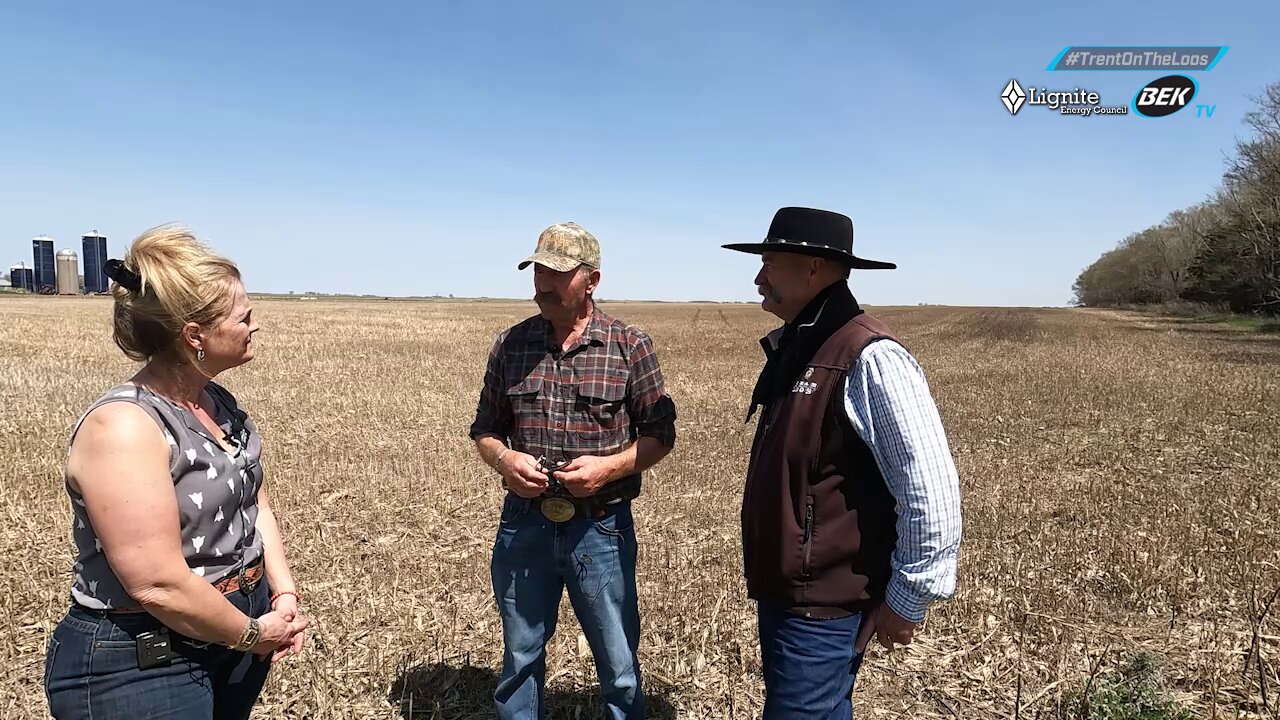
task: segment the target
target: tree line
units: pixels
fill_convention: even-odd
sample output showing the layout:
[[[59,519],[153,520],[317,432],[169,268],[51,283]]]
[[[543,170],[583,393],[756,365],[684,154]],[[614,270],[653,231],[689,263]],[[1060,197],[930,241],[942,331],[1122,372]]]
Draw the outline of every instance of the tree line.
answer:
[[[1211,304],[1241,313],[1280,315],[1280,81],[1268,85],[1244,120],[1253,135],[1237,142],[1219,186],[1208,198],[1193,206],[1171,212],[1161,223],[1133,233],[1086,268],[1073,284],[1074,303],[1079,306],[1104,307],[1159,304],[1182,301]]]

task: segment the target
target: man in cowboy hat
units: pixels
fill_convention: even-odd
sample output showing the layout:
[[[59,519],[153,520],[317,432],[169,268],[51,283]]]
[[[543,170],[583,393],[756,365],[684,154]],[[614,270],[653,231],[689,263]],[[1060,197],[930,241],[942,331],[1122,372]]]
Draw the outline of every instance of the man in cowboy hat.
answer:
[[[493,552],[492,580],[502,622],[505,651],[502,670],[494,697],[497,718],[544,718],[545,646],[554,633],[562,594],[565,589],[595,658],[607,716],[616,720],[643,718],[645,708],[638,657],[640,626],[635,575],[637,550],[630,503],[641,491],[641,473],[660,461],[674,445],[676,412],[665,386],[652,341],[643,331],[605,314],[594,303],[593,294],[600,281],[600,251],[596,237],[574,222],[549,226],[539,237],[535,254],[519,264],[520,270],[534,264],[535,299],[541,312],[500,334],[492,348],[471,433],[482,459],[501,475],[507,491]]]
[[[884,324],[862,311],[847,285],[850,269],[893,269],[895,264],[860,258],[853,253],[853,225],[847,216],[822,210],[790,207],[777,211],[764,242],[724,245],[729,249],[761,255],[763,266],[755,279],[765,309],[786,323],[761,341],[767,359],[753,392],[747,421],[762,406],[750,456],[741,515],[747,595],[757,601],[766,697],[764,718],[851,718],[851,690],[868,642],[874,636],[885,648],[909,644],[930,603],[953,595],[961,524],[957,475],[938,414],[919,364]]]

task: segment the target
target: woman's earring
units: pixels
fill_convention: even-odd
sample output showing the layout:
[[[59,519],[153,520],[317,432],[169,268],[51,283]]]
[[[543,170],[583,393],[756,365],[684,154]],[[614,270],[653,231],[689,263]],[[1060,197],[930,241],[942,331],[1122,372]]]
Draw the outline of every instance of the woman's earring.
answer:
[[[203,349],[198,349],[196,356],[197,361],[202,363],[205,359],[205,353]]]

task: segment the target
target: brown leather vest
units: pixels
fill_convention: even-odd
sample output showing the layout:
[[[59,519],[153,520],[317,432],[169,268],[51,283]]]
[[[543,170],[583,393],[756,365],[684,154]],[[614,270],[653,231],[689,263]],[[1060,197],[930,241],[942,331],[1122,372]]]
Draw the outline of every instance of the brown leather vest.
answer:
[[[760,415],[752,449],[741,514],[746,582],[749,597],[787,610],[821,618],[839,617],[867,610],[883,600],[890,574],[890,557],[896,542],[896,507],[871,452],[847,421],[844,409],[846,377],[867,344],[880,338],[896,339],[885,325],[863,312],[850,320],[823,343],[788,394],[773,401]]]

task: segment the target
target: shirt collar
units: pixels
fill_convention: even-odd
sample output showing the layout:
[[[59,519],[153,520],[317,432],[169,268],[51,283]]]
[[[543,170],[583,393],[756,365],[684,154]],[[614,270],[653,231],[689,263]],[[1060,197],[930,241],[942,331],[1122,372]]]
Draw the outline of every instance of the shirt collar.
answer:
[[[602,346],[606,344],[607,337],[606,326],[606,318],[593,301],[593,307],[585,328],[578,342],[570,351],[586,345]],[[555,338],[554,327],[550,321],[541,317],[546,347],[553,352],[559,349]]]

